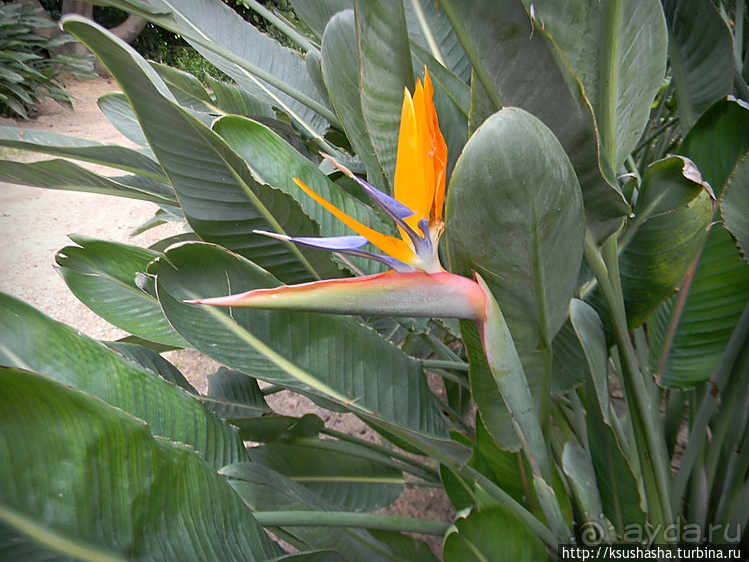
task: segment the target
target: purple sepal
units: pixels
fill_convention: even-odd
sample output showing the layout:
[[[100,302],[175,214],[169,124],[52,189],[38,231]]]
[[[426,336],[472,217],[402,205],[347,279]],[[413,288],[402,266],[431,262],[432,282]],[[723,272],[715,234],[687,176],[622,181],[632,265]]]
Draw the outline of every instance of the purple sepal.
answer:
[[[355,235],[349,236],[327,237],[293,237],[289,239],[293,242],[298,243],[306,246],[333,251],[354,250],[362,247],[369,243],[366,237]]]

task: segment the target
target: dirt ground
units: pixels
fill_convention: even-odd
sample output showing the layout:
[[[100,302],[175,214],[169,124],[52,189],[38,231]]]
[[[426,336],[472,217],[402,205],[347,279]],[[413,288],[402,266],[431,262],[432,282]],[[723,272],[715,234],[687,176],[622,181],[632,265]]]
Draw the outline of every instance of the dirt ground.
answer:
[[[127,335],[96,315],[75,298],[55,270],[55,254],[70,242],[68,235],[73,233],[146,247],[158,240],[181,231],[175,223],[161,226],[133,238],[128,237],[131,231],[152,217],[158,207],[151,203],[94,194],[59,191],[12,185],[0,182],[0,236],[3,246],[0,256],[0,290],[25,300],[54,319],[67,324],[96,339],[113,340]],[[41,106],[36,117],[29,121],[0,120],[0,124],[42,130],[115,144],[134,146],[112,126],[98,109],[97,100],[103,94],[119,89],[112,79],[103,78],[84,82],[71,81],[66,89],[75,96],[73,112],[51,102]],[[278,412],[293,416],[312,411],[324,419],[328,427],[374,440],[379,438],[353,415],[335,415],[320,409],[303,397],[283,392],[269,396],[269,404]],[[405,516],[449,520],[455,515],[442,491],[408,486],[403,496],[384,512]],[[207,391],[207,376],[216,370],[217,364],[193,349],[165,354],[200,392]],[[46,156],[31,157],[18,151],[0,149],[0,158],[16,160],[47,159]],[[440,539],[429,539],[429,544],[435,552],[441,550]],[[93,167],[106,174],[106,168]]]

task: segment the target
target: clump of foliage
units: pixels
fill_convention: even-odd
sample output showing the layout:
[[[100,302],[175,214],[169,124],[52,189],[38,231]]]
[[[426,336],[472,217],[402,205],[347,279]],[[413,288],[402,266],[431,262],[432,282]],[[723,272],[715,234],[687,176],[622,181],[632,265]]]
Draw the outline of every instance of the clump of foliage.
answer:
[[[219,0],[106,0],[182,37],[236,83],[210,81],[210,91],[191,75],[145,59],[92,22],[69,16],[63,26],[96,53],[124,89],[99,100],[103,111],[139,151],[27,130],[0,128],[0,145],[106,165],[122,174],[106,178],[61,158],[28,164],[0,161],[0,180],[47,188],[83,190],[153,201],[160,209],[138,232],[168,220],[184,221],[187,231],[146,249],[77,235],[56,257],[60,273],[81,302],[132,336],[117,342],[97,342],[59,324],[16,298],[0,296],[0,520],[6,558],[45,548],[80,558],[279,559],[287,556],[263,529],[299,549],[299,560],[434,560],[413,532],[443,537],[444,560],[541,560],[563,543],[661,545],[746,542],[749,490],[749,119],[743,3],[684,0],[547,0],[291,1],[305,26],[264,14],[299,50],[278,45]],[[426,67],[434,86],[434,104],[448,154],[434,175],[447,179],[444,224],[424,220],[408,240],[397,237],[412,216],[396,198],[404,92],[426,82]],[[376,444],[327,428],[319,416],[288,417],[273,411],[264,397],[275,392],[296,392],[331,410],[357,415],[388,444]],[[442,488],[460,514],[453,522],[372,514],[401,495],[405,485]],[[161,352],[192,348],[222,363],[202,396]],[[389,253],[397,273],[362,258],[362,249]],[[425,373],[441,376],[443,394],[427,386]],[[372,249],[338,220],[382,244]],[[325,199],[339,209],[334,218],[317,203]],[[333,246],[348,254],[329,256],[318,249]],[[363,196],[357,176],[374,186]],[[429,167],[410,166],[415,177]]]
[[[39,16],[39,10],[25,3],[5,3],[0,6],[0,114],[28,118],[30,108],[49,97],[64,106],[71,107],[71,97],[63,88],[61,76],[66,74],[79,79],[93,77],[93,56],[69,56],[53,53],[54,49],[74,39],[68,35],[61,35],[50,39],[37,33],[38,30],[54,26],[49,21]]]

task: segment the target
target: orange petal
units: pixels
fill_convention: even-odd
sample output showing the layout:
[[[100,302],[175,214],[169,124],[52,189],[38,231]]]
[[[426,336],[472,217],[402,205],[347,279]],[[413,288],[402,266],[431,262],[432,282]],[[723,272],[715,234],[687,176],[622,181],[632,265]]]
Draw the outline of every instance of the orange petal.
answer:
[[[409,264],[413,262],[417,256],[409,245],[402,240],[394,237],[382,234],[370,228],[351,217],[323,198],[307,186],[298,178],[293,178],[295,182],[299,187],[319,204],[340,220],[359,235],[364,236],[367,240],[386,254],[404,263]]]
[[[418,222],[423,218],[428,219],[430,210],[426,195],[430,189],[427,183],[426,170],[424,166],[424,147],[416,105],[407,90],[405,90],[401,116],[394,185],[394,197],[416,213],[405,221],[417,231]],[[417,91],[421,85],[417,84]]]
[[[445,191],[447,158],[447,149],[445,140],[439,128],[438,118],[433,101],[433,97],[434,89],[428,71],[425,69],[424,91],[425,89],[425,107],[429,129],[430,142],[432,149],[432,154],[431,159],[434,172],[434,193],[431,210],[433,219],[441,220],[443,211]]]

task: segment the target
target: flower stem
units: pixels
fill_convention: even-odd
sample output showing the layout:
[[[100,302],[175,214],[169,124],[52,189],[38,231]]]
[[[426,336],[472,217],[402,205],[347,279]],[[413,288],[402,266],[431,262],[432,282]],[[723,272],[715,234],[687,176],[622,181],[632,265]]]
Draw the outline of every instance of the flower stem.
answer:
[[[618,254],[616,237],[612,236],[604,244],[603,256],[599,251],[590,233],[586,233],[584,249],[586,259],[600,286],[611,314],[615,339],[622,366],[621,377],[627,397],[627,403],[635,432],[635,439],[645,481],[648,500],[652,513],[660,515],[653,523],[667,525],[673,521],[672,510],[670,500],[670,486],[668,470],[668,459],[664,440],[656,422],[657,411],[654,406],[639,367],[628,331],[622,291],[618,270]]]
[[[320,432],[343,441],[345,441],[377,453],[377,459],[382,460],[382,456],[390,457],[406,465],[411,469],[399,466],[400,469],[425,479],[425,480],[439,482],[439,473],[435,469],[408,456],[396,451],[351,435],[328,428],[324,428]]]
[[[378,514],[355,512],[295,510],[293,511],[258,511],[253,513],[254,517],[262,526],[285,527],[296,526],[317,527],[321,526],[332,527],[346,527],[376,529],[440,536],[444,535],[450,527],[450,523],[439,521]]]
[[[449,361],[445,360],[429,359],[422,360],[422,364],[426,369],[433,368],[450,369],[455,371],[468,372],[469,370],[469,364],[464,362]]]

